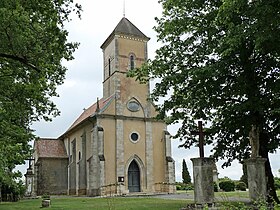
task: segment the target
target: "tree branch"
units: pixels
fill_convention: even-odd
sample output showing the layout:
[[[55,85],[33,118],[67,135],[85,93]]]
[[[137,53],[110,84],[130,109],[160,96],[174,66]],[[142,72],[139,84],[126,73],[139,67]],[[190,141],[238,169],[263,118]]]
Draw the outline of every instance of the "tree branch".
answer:
[[[40,69],[39,69],[34,65],[28,62],[27,59],[17,56],[3,53],[0,53],[0,57],[5,58],[11,59],[17,61],[18,61],[23,64],[33,69],[38,72],[40,72]]]

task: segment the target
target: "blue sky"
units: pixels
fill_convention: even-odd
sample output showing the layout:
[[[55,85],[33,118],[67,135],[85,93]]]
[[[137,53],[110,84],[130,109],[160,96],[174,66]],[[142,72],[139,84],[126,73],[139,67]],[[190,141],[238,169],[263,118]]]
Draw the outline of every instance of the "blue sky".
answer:
[[[104,0],[100,1],[90,0],[81,1],[83,7],[82,20],[74,17],[72,22],[65,25],[69,32],[69,40],[80,42],[80,48],[74,53],[75,60],[65,63],[68,68],[65,81],[63,85],[58,87],[58,92],[60,97],[53,99],[61,111],[61,115],[52,121],[47,123],[43,121],[34,124],[35,134],[41,137],[51,137],[56,138],[66,131],[67,129],[83,111],[83,109],[96,102],[97,97],[102,98],[103,66],[103,55],[100,46],[109,35],[123,16],[123,0]],[[157,0],[126,0],[125,7],[125,16],[142,31],[146,35],[151,38],[148,44],[148,50],[149,58],[155,57],[155,50],[161,46],[157,41],[156,34],[152,28],[156,25],[154,17],[161,17],[161,6]],[[178,140],[172,140],[172,145],[173,157],[176,162],[176,180],[181,182],[182,163],[183,157],[186,161],[191,175],[192,173],[192,165],[190,158],[199,157],[198,148],[193,148],[188,150],[177,148],[180,143]],[[239,179],[242,174],[241,165],[234,161],[231,167],[224,169],[220,168],[222,161],[218,161],[218,165],[219,177],[227,176],[233,179]],[[272,155],[271,160],[274,174],[278,176],[277,172],[280,168],[279,151],[278,154]],[[168,127],[169,133],[174,134],[179,125],[173,125]],[[210,147],[206,147],[205,156],[210,156]],[[22,166],[18,168],[24,172],[26,166]]]

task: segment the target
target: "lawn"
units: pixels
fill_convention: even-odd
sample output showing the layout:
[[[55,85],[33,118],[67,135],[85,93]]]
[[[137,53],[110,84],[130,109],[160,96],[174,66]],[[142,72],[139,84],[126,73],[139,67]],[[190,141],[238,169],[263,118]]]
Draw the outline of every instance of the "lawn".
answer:
[[[158,210],[156,209],[165,210],[178,210],[183,207],[186,207],[187,203],[192,203],[194,200],[183,200],[165,199],[149,197],[139,197],[135,198],[127,197],[98,198],[86,197],[61,197],[51,197],[51,210],[76,210],[80,209],[103,210]],[[7,202],[0,203],[0,210],[26,210],[41,209],[41,199],[31,199],[29,200],[22,200],[18,202],[12,203],[5,203]],[[227,199],[231,197],[238,198],[249,198],[248,192],[234,191],[236,192],[221,192],[215,193],[215,197],[222,197],[222,203],[226,202],[228,204],[232,203]],[[187,194],[191,195],[194,191],[188,191]],[[186,191],[181,191],[178,193],[186,193]],[[280,207],[276,207],[275,209],[280,210]],[[278,191],[278,196],[280,193],[280,191]],[[230,209],[229,207],[224,209]]]
[[[51,210],[75,210],[80,209],[103,210],[149,210],[153,209],[168,210],[173,210],[171,209],[177,210],[185,206],[186,206],[186,201],[182,200],[170,200],[154,198],[101,198],[73,197],[61,198],[51,198]],[[31,200],[22,200],[18,202],[14,203],[0,203],[0,209],[7,210],[27,210],[40,209],[41,205],[41,199],[35,199]]]

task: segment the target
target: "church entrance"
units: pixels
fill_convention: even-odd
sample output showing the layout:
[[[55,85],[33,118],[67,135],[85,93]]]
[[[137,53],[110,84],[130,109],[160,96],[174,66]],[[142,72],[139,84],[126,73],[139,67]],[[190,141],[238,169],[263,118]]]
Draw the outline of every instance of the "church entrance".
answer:
[[[140,170],[138,166],[138,165],[135,160],[133,160],[130,165],[128,169],[128,186],[129,192],[140,192]]]

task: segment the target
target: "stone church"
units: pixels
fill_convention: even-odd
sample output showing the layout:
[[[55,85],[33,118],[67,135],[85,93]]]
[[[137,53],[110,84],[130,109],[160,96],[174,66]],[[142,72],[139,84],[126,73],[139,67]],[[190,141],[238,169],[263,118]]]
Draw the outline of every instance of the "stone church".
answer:
[[[149,38],[145,35],[133,24],[127,18],[123,17],[109,36],[101,46],[104,66],[103,71],[104,78],[103,85],[103,97],[84,111],[69,128],[66,132],[56,139],[46,139],[42,138],[35,141],[33,158],[35,159],[32,165],[33,174],[29,173],[33,178],[32,186],[28,186],[32,194],[40,195],[45,194],[61,194],[94,196],[111,195],[121,195],[131,193],[175,193],[175,170],[174,161],[171,154],[171,146],[170,135],[164,122],[155,119],[157,113],[152,103],[146,100],[149,95],[149,84],[141,84],[133,78],[128,78],[126,74],[128,70],[141,66],[147,59],[147,45]]]

